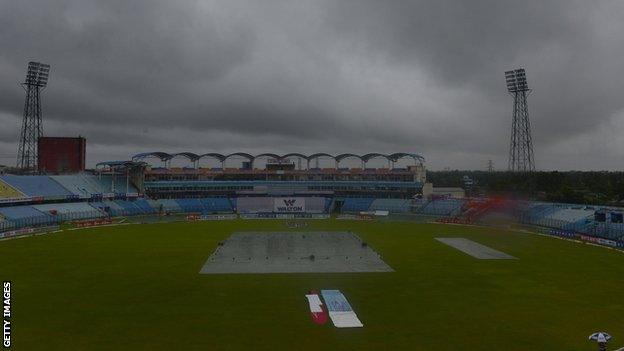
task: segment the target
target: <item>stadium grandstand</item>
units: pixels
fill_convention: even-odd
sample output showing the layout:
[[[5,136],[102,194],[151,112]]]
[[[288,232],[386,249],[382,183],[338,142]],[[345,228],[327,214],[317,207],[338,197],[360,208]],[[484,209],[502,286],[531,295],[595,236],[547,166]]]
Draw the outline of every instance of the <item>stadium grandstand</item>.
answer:
[[[187,214],[202,215],[236,215],[246,218],[289,216],[288,218],[340,215],[376,215],[380,214],[418,216],[443,222],[475,223],[486,213],[500,209],[503,202],[495,199],[454,197],[450,194],[438,195],[426,181],[426,170],[423,156],[411,153],[378,154],[374,153],[362,155],[348,154],[332,155],[320,153],[309,155],[294,153],[284,155],[235,153],[226,155],[214,153],[205,154],[152,152],[137,154],[127,161],[99,162],[94,170],[66,175],[0,175],[0,233],[26,227],[54,225],[69,221],[131,216]],[[622,219],[623,209],[539,202],[524,202],[514,205],[513,211],[522,224],[593,236],[624,243],[624,226]],[[233,160],[238,160],[239,166],[232,166]],[[183,166],[172,165],[182,160]]]
[[[406,199],[421,195],[425,177],[424,157],[416,154],[398,153],[387,155],[373,153],[364,155],[344,154],[334,156],[322,153],[313,154],[308,156],[295,153],[280,155],[267,153],[254,156],[246,153],[235,153],[227,155],[212,153],[200,155],[189,153],[170,154],[159,152],[136,154],[132,159],[135,163],[149,159],[156,159],[162,163],[163,167],[155,167],[149,166],[145,167],[143,190],[149,197],[156,198],[218,196],[232,197],[245,196],[269,196],[280,195],[365,197]],[[193,166],[189,167],[171,167],[171,161],[177,158],[185,158]],[[200,167],[198,162],[208,157],[216,162],[216,167]],[[226,167],[228,161],[234,158],[244,159],[240,167]],[[386,162],[385,167],[367,167],[370,161],[380,159]],[[403,159],[411,159],[414,163],[401,168],[395,165]],[[342,167],[346,160],[356,161],[360,167]],[[321,159],[330,160],[330,167],[318,167]],[[264,159],[264,167],[259,166]]]

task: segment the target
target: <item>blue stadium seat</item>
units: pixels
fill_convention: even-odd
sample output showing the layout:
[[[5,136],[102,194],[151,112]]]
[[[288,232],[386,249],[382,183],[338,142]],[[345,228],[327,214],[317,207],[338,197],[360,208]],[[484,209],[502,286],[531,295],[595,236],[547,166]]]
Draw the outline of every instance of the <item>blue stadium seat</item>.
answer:
[[[28,196],[33,197],[41,196],[46,197],[65,197],[68,195],[72,195],[72,193],[48,176],[34,176],[12,175],[0,175],[0,178],[6,183]]]
[[[409,212],[411,203],[411,199],[375,199],[371,205],[369,210],[389,211],[395,213],[402,213]]]
[[[79,202],[77,203],[61,203],[51,204],[33,205],[32,207],[43,213],[52,215],[55,212],[58,219],[64,221],[84,219],[101,217],[105,215],[102,211],[85,202]]]
[[[0,207],[0,213],[5,219],[5,223],[1,226],[5,229],[21,228],[22,227],[46,225],[52,224],[57,222],[55,217],[47,215],[37,210],[31,206],[14,206],[10,207]]]
[[[179,199],[175,199],[175,200],[183,211],[186,212],[203,212],[204,207],[203,206],[200,200],[195,198],[183,198]]]
[[[334,200],[331,198],[325,198],[325,204],[324,211],[325,213],[329,213],[333,208],[333,206]]]
[[[419,210],[419,212],[424,214],[431,215],[437,215],[448,216],[457,215],[460,213],[463,200],[459,199],[451,198],[445,198],[443,199],[437,199],[432,201],[428,203]]]
[[[0,214],[7,219],[11,220],[27,218],[32,217],[36,217],[45,216],[45,214],[39,211],[31,206],[13,206],[9,207],[0,207]]]
[[[100,175],[96,176],[87,176],[88,181],[93,183],[99,189],[101,193],[138,193],[138,190],[131,183],[127,181],[126,177],[118,175],[117,176],[107,175]]]
[[[184,212],[183,211],[179,204],[173,199],[160,199],[156,200],[148,200],[148,202],[152,208],[153,207],[156,211],[157,212],[161,210],[161,209],[166,212],[176,213],[180,212]]]
[[[90,197],[94,193],[101,193],[95,186],[87,181],[84,176],[80,175],[59,175],[50,177],[53,179],[73,194],[82,197]]]
[[[115,200],[114,203],[118,205],[122,208],[121,214],[114,214],[117,215],[136,215],[141,214],[143,213],[141,209],[135,205],[133,201],[123,200]]]
[[[342,212],[355,212],[368,211],[371,205],[375,199],[373,198],[345,198],[342,208]]]
[[[140,209],[143,213],[148,214],[154,213],[157,211],[150,204],[146,199],[141,199],[134,200],[134,205]]]
[[[201,198],[200,201],[203,207],[203,212],[209,213],[220,212],[232,212],[231,202],[226,198]]]

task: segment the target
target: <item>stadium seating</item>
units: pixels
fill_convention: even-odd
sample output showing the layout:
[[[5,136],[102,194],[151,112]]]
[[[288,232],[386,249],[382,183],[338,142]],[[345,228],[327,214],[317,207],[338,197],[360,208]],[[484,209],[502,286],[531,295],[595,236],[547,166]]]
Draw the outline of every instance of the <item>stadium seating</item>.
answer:
[[[334,200],[331,198],[325,198],[325,203],[324,210],[326,213],[330,213],[333,209],[334,205]]]
[[[78,174],[74,175],[65,175],[51,176],[52,180],[53,179],[73,194],[83,197],[91,197],[92,194],[101,193],[105,192],[99,186],[97,181],[89,179],[95,176],[84,174]]]
[[[594,223],[592,228],[590,228],[593,232],[595,236],[598,236],[614,240],[624,240],[624,223],[615,223],[605,222],[603,223]]]
[[[58,183],[48,176],[31,176],[9,175],[1,175],[0,179],[9,185],[13,188],[18,190],[27,196],[34,197],[40,196],[45,197],[64,197],[73,193],[71,193]]]
[[[594,223],[590,219],[584,218],[584,219],[568,222],[570,221],[556,220],[555,219],[555,223],[557,223],[556,227],[558,227],[565,230],[569,230],[579,232],[588,232],[591,228]]]
[[[147,200],[140,198],[134,201],[134,205],[138,208],[144,213],[146,214],[155,213],[156,211],[150,204]]]
[[[589,234],[594,234],[599,226],[593,221],[594,209],[589,207],[585,208],[581,206],[577,205],[554,203],[534,203],[529,205],[529,208],[525,212],[522,221],[526,223],[552,228],[555,228]]]
[[[605,222],[598,222],[594,220],[594,215],[597,210],[593,207],[574,204],[556,203],[528,203],[521,218],[522,222],[539,226],[577,232],[585,235],[594,236],[615,240],[624,240],[624,223],[611,223],[609,214]],[[622,212],[621,208],[602,208],[607,212],[613,211],[618,212]]]
[[[529,214],[530,218],[534,221],[538,221],[550,215],[559,210],[560,209],[553,204],[538,203],[536,204],[530,205]]]
[[[447,216],[458,215],[461,210],[461,207],[463,203],[462,199],[448,198],[442,199],[437,199],[430,202],[426,204],[426,205],[419,209],[419,212],[424,214],[431,215],[440,215]]]
[[[238,197],[236,207],[238,213],[259,213],[272,212],[274,207],[274,203],[273,199],[266,197]]]
[[[19,198],[24,197],[24,195],[6,183],[4,181],[0,180],[0,199],[15,198]]]
[[[11,206],[9,207],[0,207],[0,214],[8,220],[17,220],[26,218],[37,217],[45,217],[46,215],[38,210],[31,206]]]
[[[103,212],[85,202],[78,202],[76,203],[63,203],[51,204],[33,205],[32,207],[43,213],[52,215],[56,213],[60,220],[66,221],[69,220],[74,220],[92,218],[96,218],[104,216]]]
[[[540,204],[533,207],[530,212],[529,222],[533,224],[564,229],[570,229],[577,228],[583,224],[588,218],[593,216],[594,210],[587,210],[575,208],[570,208],[570,205],[564,204]]]
[[[410,211],[411,201],[410,199],[375,199],[371,205],[369,210],[382,211],[388,211],[398,213],[404,213]]]
[[[104,213],[107,213],[111,215],[115,215],[117,213],[122,213],[123,211],[123,207],[117,204],[113,201],[105,200],[106,201],[96,202],[90,202],[91,206],[100,210]]]
[[[200,201],[203,207],[203,212],[209,213],[218,212],[232,212],[231,202],[226,198],[201,198]]]
[[[119,213],[119,210],[114,210],[112,214],[115,215],[135,215],[144,214],[143,210],[139,207],[135,205],[134,201],[122,200],[115,200],[114,203],[121,207],[121,212],[123,213]]]
[[[159,199],[157,200],[148,200],[148,202],[152,208],[153,208],[158,212],[162,209],[163,211],[168,212],[176,213],[177,212],[182,212],[182,209],[178,203],[173,199]]]
[[[584,219],[593,215],[595,211],[593,209],[589,210],[568,208],[564,208],[556,211],[549,215],[545,216],[545,218],[569,222],[576,222]]]
[[[116,176],[114,177],[110,175],[89,175],[84,178],[91,183],[99,190],[100,193],[138,193],[138,191],[131,183],[127,185],[127,180],[125,176]]]
[[[8,221],[0,214],[0,232],[5,230],[9,230],[14,228],[14,226],[12,222]]]
[[[203,212],[203,207],[202,203],[199,199],[193,198],[183,198],[179,199],[176,199],[176,201],[180,207],[185,212]]]
[[[45,216],[45,215],[37,210],[31,206],[12,206],[8,207],[0,207],[0,214],[7,220],[16,220],[25,218]]]
[[[342,208],[342,212],[355,212],[368,211],[371,205],[375,199],[373,198],[345,198]]]

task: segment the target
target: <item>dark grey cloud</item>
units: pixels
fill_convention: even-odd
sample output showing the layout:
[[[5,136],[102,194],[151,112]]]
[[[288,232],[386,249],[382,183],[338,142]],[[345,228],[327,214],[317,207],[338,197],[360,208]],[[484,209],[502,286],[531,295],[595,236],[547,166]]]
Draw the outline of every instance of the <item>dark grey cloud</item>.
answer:
[[[620,97],[624,45],[624,4],[618,1],[555,0],[551,1],[442,0],[381,2],[373,0],[315,1],[129,1],[27,0],[0,3],[0,124],[0,164],[13,160],[24,96],[17,83],[22,80],[28,60],[39,60],[52,64],[50,84],[44,95],[45,127],[47,135],[82,134],[89,139],[89,164],[108,158],[121,159],[142,151],[157,149],[168,151],[324,151],[328,152],[411,151],[426,155],[431,167],[484,168],[489,158],[502,168],[506,160],[511,101],[505,92],[502,71],[519,66],[527,68],[529,83],[535,91],[529,100],[539,168],[588,169],[614,169],[624,161],[624,138],[618,132],[624,125],[624,103]]]

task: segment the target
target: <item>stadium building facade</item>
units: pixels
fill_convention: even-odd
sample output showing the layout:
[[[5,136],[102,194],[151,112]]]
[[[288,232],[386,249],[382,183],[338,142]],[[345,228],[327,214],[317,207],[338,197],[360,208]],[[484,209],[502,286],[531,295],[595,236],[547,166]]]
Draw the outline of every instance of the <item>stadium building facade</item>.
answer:
[[[294,153],[283,155],[269,154],[252,155],[245,153],[235,153],[227,155],[213,153],[201,155],[190,153],[169,154],[160,152],[138,154],[133,157],[133,162],[141,162],[149,158],[155,158],[163,163],[163,167],[145,166],[143,176],[143,183],[139,190],[151,198],[161,198],[219,196],[228,197],[273,196],[309,196],[411,199],[421,196],[426,179],[426,171],[423,157],[417,154],[397,153],[387,155],[375,153],[360,155],[351,154],[331,155],[322,153],[309,155]],[[170,161],[177,157],[187,158],[195,167],[170,167]],[[201,168],[197,165],[202,158],[212,158],[220,167]],[[371,159],[381,159],[387,161],[387,167],[373,168],[366,167]],[[243,159],[242,167],[225,167],[227,160],[235,157]],[[362,167],[341,167],[341,163],[347,159],[356,159]],[[319,168],[317,161],[322,158],[331,160],[334,167]],[[402,167],[395,167],[396,163],[403,159],[409,159],[413,164]],[[262,158],[266,161],[263,167],[258,166]]]

